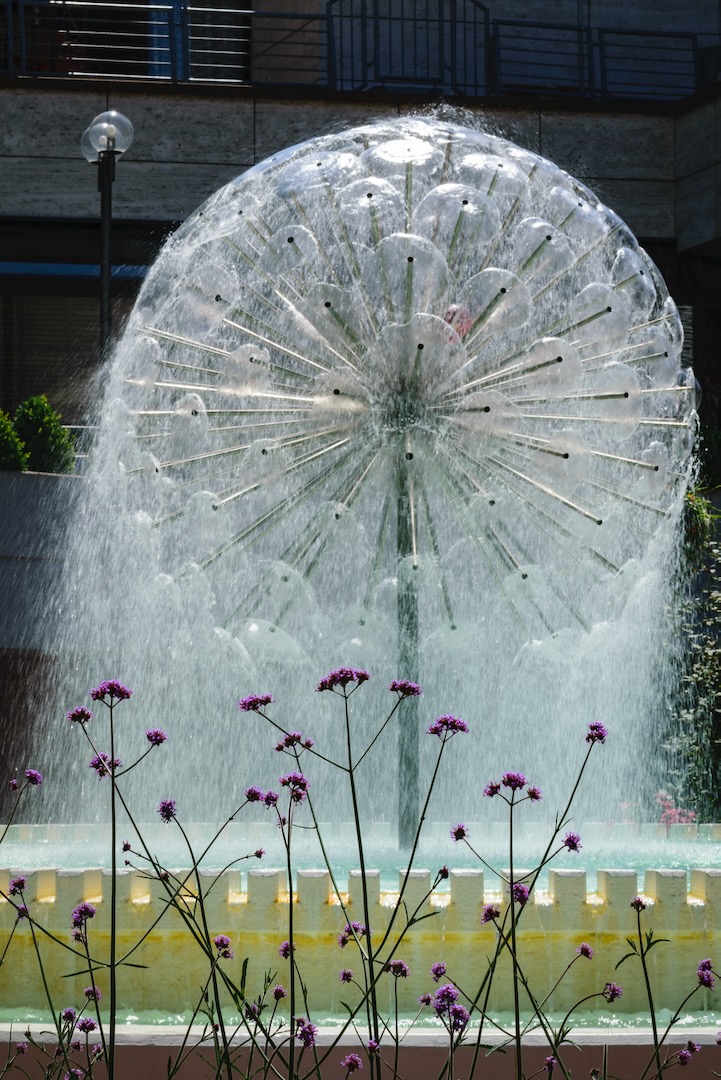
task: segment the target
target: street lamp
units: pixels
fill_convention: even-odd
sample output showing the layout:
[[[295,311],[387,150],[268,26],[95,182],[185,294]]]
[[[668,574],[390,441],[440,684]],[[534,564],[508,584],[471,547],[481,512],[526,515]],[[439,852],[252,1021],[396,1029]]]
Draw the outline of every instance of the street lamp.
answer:
[[[111,338],[111,259],[112,185],[115,175],[115,160],[130,147],[133,139],[133,126],[129,119],[115,109],[98,114],[83,134],[81,140],[81,152],[88,162],[98,166],[98,187],[101,197],[101,270],[100,333],[101,356],[106,357]]]

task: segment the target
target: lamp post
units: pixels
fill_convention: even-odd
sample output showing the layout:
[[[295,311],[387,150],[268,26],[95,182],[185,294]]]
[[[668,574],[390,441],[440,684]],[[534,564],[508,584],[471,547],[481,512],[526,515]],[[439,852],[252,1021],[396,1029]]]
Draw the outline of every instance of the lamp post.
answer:
[[[81,137],[81,151],[88,162],[98,166],[98,188],[101,197],[100,306],[100,342],[102,358],[106,358],[111,339],[111,238],[112,216],[112,185],[114,180],[116,159],[130,147],[133,139],[133,126],[129,119],[115,109],[97,115]]]

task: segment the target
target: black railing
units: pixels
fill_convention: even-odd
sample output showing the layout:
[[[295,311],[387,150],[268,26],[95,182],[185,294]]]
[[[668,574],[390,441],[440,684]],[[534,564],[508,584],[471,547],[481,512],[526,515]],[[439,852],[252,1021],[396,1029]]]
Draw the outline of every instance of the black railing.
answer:
[[[720,42],[709,38],[699,50],[697,35],[582,27],[571,24],[492,20],[482,0],[306,0],[313,11],[276,11],[271,0],[256,6],[225,0],[131,0],[0,0],[0,74],[7,76],[57,76],[243,84],[251,86],[314,86],[339,91],[397,90],[432,96],[467,96],[485,98],[523,93],[601,99],[670,101],[688,97],[719,77]]]

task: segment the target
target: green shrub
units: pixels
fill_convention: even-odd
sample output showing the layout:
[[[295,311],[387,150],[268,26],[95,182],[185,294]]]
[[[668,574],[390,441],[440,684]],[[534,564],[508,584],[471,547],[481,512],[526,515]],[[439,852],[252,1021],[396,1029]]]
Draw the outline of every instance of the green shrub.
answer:
[[[73,471],[75,459],[73,438],[62,425],[60,415],[52,409],[45,395],[35,395],[19,405],[14,417],[13,426],[16,434],[23,444],[28,457],[27,468],[33,471],[51,473],[65,473]]]
[[[26,469],[28,456],[24,449],[23,444],[14,429],[11,419],[7,414],[0,410],[0,470],[22,471]]]

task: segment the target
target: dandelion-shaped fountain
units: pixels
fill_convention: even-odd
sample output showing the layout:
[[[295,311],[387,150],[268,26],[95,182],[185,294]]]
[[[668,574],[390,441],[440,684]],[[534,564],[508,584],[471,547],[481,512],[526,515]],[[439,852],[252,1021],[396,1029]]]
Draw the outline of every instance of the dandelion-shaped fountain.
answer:
[[[450,670],[502,713],[503,686],[515,693],[510,665],[529,642],[591,640],[594,624],[622,613],[634,574],[679,507],[694,439],[694,380],[681,365],[682,324],[658,272],[622,221],[581,184],[547,161],[492,135],[433,118],[405,118],[315,139],[277,155],[220,190],[170,239],[148,278],[114,362],[88,514],[122,519],[121,542],[103,544],[96,576],[76,550],[72,561],[89,575],[72,599],[90,638],[104,625],[134,642],[141,624],[151,627],[145,651],[165,632],[167,596],[190,595],[211,606],[217,648],[229,650],[238,665],[311,656],[316,674],[328,663],[387,660],[392,674],[448,687]],[[418,724],[405,720],[401,729],[399,830],[402,843],[410,836],[417,808]],[[144,583],[130,601],[105,588],[109,575],[127,579],[126,566]],[[579,670],[581,650],[572,661],[578,681],[604,681]],[[537,708],[543,691],[530,685],[531,708]],[[646,689],[626,707],[637,711]],[[636,681],[646,660],[636,658]]]

